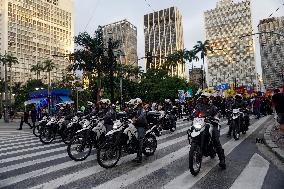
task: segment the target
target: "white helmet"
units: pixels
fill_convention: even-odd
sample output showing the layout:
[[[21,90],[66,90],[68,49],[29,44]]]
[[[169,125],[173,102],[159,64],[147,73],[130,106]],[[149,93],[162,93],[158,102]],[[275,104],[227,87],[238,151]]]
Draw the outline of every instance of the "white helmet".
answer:
[[[112,102],[108,99],[102,99],[99,101],[103,104],[105,104],[110,105],[111,103]]]
[[[242,99],[244,97],[240,94],[236,94],[235,97],[235,98],[239,98],[238,97]]]
[[[165,103],[171,103],[171,100],[169,99],[165,99]]]
[[[93,104],[93,102],[89,101],[87,101],[87,106],[92,106]]]
[[[209,98],[211,95],[210,93],[204,92],[201,94],[201,97]]]
[[[136,105],[136,106],[140,104],[142,104],[142,100],[140,98],[136,98],[134,101],[134,105]]]

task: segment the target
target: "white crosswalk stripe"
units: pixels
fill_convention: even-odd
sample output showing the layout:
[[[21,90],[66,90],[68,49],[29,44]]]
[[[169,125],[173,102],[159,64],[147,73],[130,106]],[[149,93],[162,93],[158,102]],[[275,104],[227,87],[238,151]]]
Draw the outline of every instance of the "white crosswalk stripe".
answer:
[[[26,133],[21,136],[15,136],[19,140],[10,139],[5,142],[5,140],[0,141],[0,188],[55,188],[62,187],[71,188],[72,184],[77,184],[81,181],[95,175],[104,173],[108,170],[99,166],[96,161],[96,156],[92,155],[82,162],[74,162],[68,157],[65,144],[58,140],[50,145],[42,145],[38,138],[34,137],[31,133]],[[112,169],[123,169],[121,174],[97,184],[94,182],[88,187],[95,188],[117,188],[128,187],[149,175],[174,163],[187,156],[190,147],[187,142],[187,136],[186,134],[188,122],[179,121],[177,125],[177,130],[173,133],[167,133],[158,138],[158,144],[157,153],[165,153],[161,156],[153,157],[149,162],[136,167],[130,167],[129,163],[136,155],[134,154],[123,156],[116,167]],[[245,188],[253,188],[257,189],[261,186],[269,168],[269,163],[257,154],[255,154],[242,172],[235,181],[231,187],[232,189]],[[208,158],[204,158],[200,175],[193,177],[188,170],[166,182],[163,188],[189,188],[195,185],[200,179],[205,177],[218,163],[218,159],[212,160]],[[229,154],[266,121],[269,117],[265,117],[253,124],[248,132],[237,141],[228,139],[223,146],[226,155]],[[255,179],[259,178],[258,183],[254,181],[255,185],[246,181],[247,175],[252,174],[254,170],[263,174],[256,174]],[[228,126],[221,129],[220,135],[225,135],[228,131]],[[45,175],[52,179],[44,180]],[[224,126],[226,121],[220,122]],[[18,132],[5,132],[11,134]],[[123,171],[125,167],[129,171]],[[93,153],[96,153],[94,149]],[[246,183],[246,185],[241,184]]]
[[[261,189],[266,175],[269,168],[269,162],[263,158],[263,157],[258,154],[254,154],[248,164],[230,188],[231,189],[241,189],[245,188],[256,189]]]

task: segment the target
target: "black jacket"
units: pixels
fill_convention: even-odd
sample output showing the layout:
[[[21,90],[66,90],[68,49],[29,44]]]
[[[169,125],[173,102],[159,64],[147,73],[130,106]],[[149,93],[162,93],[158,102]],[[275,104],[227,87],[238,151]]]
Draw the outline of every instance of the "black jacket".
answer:
[[[146,127],[147,125],[146,111],[142,108],[144,107],[139,107],[136,112],[135,118],[136,120],[134,124],[136,127]]]

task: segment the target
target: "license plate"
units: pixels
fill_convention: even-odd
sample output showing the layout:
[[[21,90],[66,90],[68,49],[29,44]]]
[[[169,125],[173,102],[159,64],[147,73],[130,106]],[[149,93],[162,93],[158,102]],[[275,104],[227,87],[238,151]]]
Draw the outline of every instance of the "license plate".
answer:
[[[193,123],[194,124],[198,124],[196,123],[203,125],[205,121],[205,119],[203,118],[194,118]]]

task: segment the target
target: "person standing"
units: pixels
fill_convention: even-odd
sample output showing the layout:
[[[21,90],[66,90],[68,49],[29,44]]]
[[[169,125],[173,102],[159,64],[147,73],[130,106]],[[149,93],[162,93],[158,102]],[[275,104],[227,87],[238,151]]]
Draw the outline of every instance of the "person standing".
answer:
[[[33,106],[31,112],[31,118],[33,127],[35,127],[35,125],[37,117],[37,111],[35,107],[36,106]]]
[[[143,141],[146,133],[147,121],[146,116],[146,112],[144,108],[143,107],[142,101],[139,97],[134,100],[134,104],[135,114],[133,119],[133,123],[136,128],[137,128],[138,138],[138,145],[137,156],[133,161],[137,163],[142,163],[142,155]]]
[[[279,89],[275,89],[277,90],[274,90],[274,94],[272,98],[272,102],[278,117],[278,121],[280,125],[280,131],[283,136],[284,136],[284,94],[279,92],[281,91]]]

